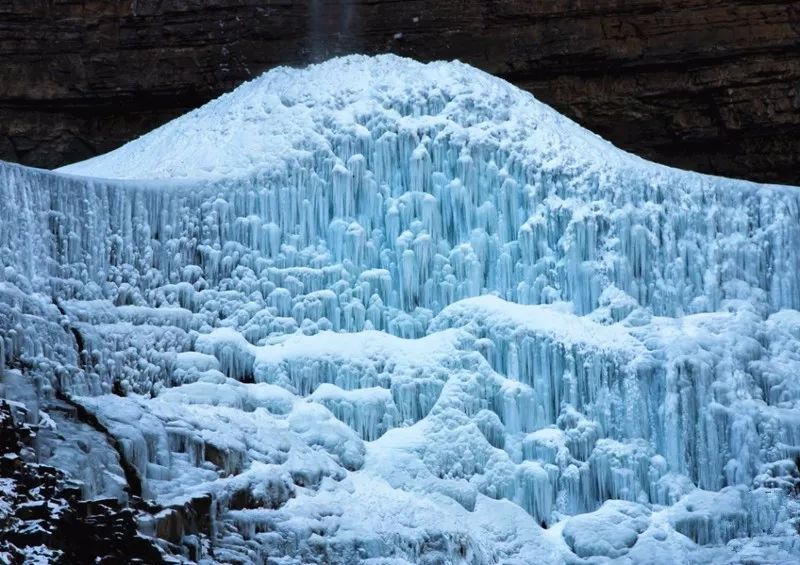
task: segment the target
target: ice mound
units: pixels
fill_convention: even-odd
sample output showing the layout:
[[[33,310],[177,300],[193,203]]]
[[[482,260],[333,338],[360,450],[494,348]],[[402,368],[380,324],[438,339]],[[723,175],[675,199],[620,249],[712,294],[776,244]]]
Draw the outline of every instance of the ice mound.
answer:
[[[244,562],[489,563],[794,561],[800,558],[800,378],[800,190],[699,175],[662,167],[622,152],[510,85],[461,63],[420,63],[392,56],[352,56],[301,69],[277,69],[113,152],[51,173],[0,163],[0,371],[6,373],[5,395],[47,406],[54,395],[74,406],[84,423],[54,422],[64,431],[45,434],[54,461],[83,481],[86,496],[141,496],[161,506],[140,523],[195,560]],[[91,437],[88,471],[81,471],[79,448]]]
[[[508,148],[537,153],[542,161],[569,162],[574,155],[583,155],[581,160],[602,163],[612,156],[618,160],[636,159],[622,152],[512,85],[459,62],[422,63],[390,55],[376,57],[350,56],[301,69],[277,68],[241,86],[227,94],[107,154],[58,169],[66,173],[106,178],[131,179],[212,179],[261,173],[272,176],[290,161],[301,163],[317,152],[336,150],[340,144],[347,144],[351,154],[359,153],[369,160],[363,146],[389,132],[402,135],[423,130],[436,131],[440,136],[468,139],[473,143],[501,143]],[[402,175],[408,183],[415,176],[423,183],[430,182],[423,149],[416,146],[400,150],[418,150],[421,161],[406,171],[386,170],[387,175]],[[394,146],[390,134],[381,143]],[[392,162],[383,162],[391,170]]]

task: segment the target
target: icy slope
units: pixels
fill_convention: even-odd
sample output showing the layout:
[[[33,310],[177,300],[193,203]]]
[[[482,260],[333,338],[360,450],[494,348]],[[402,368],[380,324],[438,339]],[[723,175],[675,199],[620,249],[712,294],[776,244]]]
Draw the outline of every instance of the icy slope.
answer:
[[[208,560],[336,562],[559,563],[585,558],[670,562],[724,562],[731,559],[796,560],[800,554],[797,530],[800,434],[800,191],[699,175],[658,166],[619,151],[507,83],[458,63],[420,63],[391,56],[353,56],[299,70],[278,69],[114,152],[52,173],[0,163],[0,322],[4,363],[37,386],[42,398],[62,392],[82,407],[113,440],[146,496],[170,508],[150,519],[155,530]],[[100,481],[85,488],[96,496],[108,494]]]

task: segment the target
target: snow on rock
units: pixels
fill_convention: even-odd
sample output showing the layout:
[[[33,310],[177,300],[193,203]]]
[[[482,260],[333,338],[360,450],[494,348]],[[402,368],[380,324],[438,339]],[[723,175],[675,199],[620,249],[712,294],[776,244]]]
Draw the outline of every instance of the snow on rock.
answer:
[[[505,82],[460,63],[420,63],[392,56],[350,56],[302,69],[277,69],[109,154],[50,173],[0,162],[0,370],[6,395],[30,407],[29,418],[58,429],[43,432],[43,456],[84,482],[88,494],[123,497],[123,481],[137,482],[140,494],[162,505],[147,526],[198,559],[240,562],[490,563],[794,561],[800,557],[796,531],[800,509],[800,190],[698,175],[655,165],[616,149]],[[46,415],[56,393],[76,404],[96,430]]]

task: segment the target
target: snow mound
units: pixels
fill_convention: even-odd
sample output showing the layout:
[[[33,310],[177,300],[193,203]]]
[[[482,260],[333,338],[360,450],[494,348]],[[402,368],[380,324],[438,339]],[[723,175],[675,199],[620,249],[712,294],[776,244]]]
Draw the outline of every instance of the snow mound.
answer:
[[[353,55],[298,69],[281,67],[270,71],[194,111],[180,117],[110,153],[58,169],[71,174],[120,179],[215,178],[247,175],[260,171],[270,175],[290,160],[302,160],[312,153],[332,148],[346,136],[356,144],[365,136],[374,135],[375,130],[413,130],[422,126],[439,130],[441,135],[467,136],[473,139],[502,140],[504,144],[541,153],[542,159],[560,162],[577,157],[602,163],[615,153],[618,159],[632,158],[507,82],[458,62],[423,63],[393,55],[370,57]]]

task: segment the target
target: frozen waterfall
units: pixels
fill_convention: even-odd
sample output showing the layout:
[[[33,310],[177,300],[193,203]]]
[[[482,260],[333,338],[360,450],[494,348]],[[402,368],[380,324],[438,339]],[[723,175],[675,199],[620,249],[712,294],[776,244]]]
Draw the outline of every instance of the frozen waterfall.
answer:
[[[0,368],[33,384],[40,399],[66,395],[107,430],[142,483],[142,495],[170,507],[210,494],[210,548],[200,559],[265,562],[289,555],[303,562],[563,563],[591,557],[643,562],[794,561],[800,552],[800,189],[736,181],[661,167],[620,151],[512,86],[461,63],[420,63],[392,56],[351,56],[303,69],[277,69],[107,155],[51,172],[0,163]],[[99,480],[85,487],[90,496],[107,496],[108,488]]]

